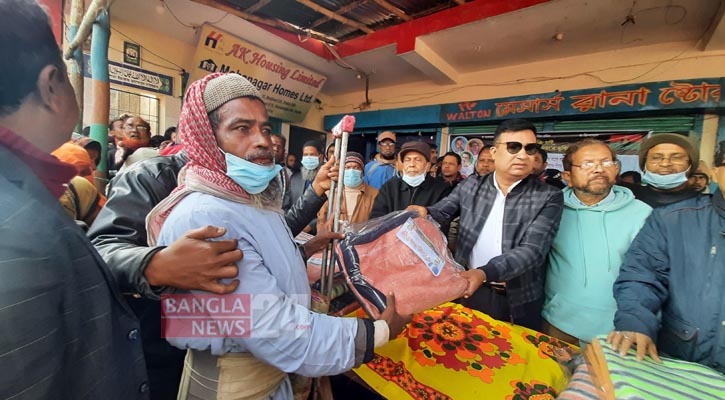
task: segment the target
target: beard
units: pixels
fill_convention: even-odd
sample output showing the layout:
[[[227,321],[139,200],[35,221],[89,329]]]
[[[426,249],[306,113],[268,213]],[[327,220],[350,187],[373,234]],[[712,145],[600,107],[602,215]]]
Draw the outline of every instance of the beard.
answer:
[[[582,193],[599,196],[608,194],[612,188],[615,183],[608,179],[607,178],[606,182],[602,181],[598,181],[594,182],[590,181],[585,184],[587,185],[578,185],[573,188],[577,190]]]
[[[283,192],[279,174],[275,178],[271,180],[267,188],[259,194],[249,194],[250,196],[251,205],[257,208],[266,209],[275,208],[273,209],[281,208]]]
[[[393,160],[395,157],[395,153],[393,152],[389,154],[381,153],[380,154],[381,157],[386,160]]]
[[[251,203],[254,207],[266,209],[272,208],[276,209],[281,207],[283,199],[283,190],[280,173],[276,175],[269,183],[266,189],[259,193],[255,194],[249,193]],[[272,151],[261,150],[248,155],[245,159],[250,162],[258,158],[269,158],[273,159],[274,155]]]
[[[319,167],[313,170],[308,169],[303,166],[300,171],[301,171],[302,177],[304,181],[310,181],[314,180],[319,169]]]

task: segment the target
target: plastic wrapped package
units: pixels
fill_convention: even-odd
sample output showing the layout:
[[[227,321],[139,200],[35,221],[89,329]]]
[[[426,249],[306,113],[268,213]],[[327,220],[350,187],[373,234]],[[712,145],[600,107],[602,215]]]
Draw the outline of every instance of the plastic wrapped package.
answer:
[[[460,274],[465,269],[454,261],[447,247],[446,237],[440,232],[437,224],[429,217],[419,218],[416,213],[401,211],[362,223],[350,225],[345,231],[347,237],[336,245],[337,260],[341,265],[350,286],[367,314],[376,319],[387,307],[386,294],[391,292],[395,293],[397,312],[402,315],[417,313],[461,297],[467,287],[468,281]]]

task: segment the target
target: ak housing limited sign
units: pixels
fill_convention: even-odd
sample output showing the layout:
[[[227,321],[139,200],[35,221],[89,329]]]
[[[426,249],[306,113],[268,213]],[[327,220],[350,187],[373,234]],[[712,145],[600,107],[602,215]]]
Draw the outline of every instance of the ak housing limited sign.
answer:
[[[292,122],[302,121],[309,110],[314,99],[326,81],[326,77],[298,65],[261,48],[240,39],[224,31],[209,25],[203,25],[194,59],[194,67],[189,81],[195,81],[210,73],[219,72],[232,72],[240,74],[250,81],[260,92],[266,104],[269,116]]]

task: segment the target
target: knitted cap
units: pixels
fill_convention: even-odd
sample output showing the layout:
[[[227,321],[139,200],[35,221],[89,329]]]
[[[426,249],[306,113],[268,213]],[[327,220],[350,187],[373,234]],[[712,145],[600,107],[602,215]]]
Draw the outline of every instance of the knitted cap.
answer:
[[[639,163],[640,169],[644,171],[648,151],[654,146],[665,143],[674,144],[683,148],[687,152],[691,166],[697,166],[699,161],[699,150],[696,145],[692,142],[688,136],[672,133],[662,133],[653,135],[642,142],[640,146],[639,157]],[[695,171],[695,167],[690,169],[690,174]]]
[[[254,97],[262,101],[261,94],[249,81],[240,75],[235,73],[229,73],[220,76],[209,81],[206,85],[203,95],[203,100],[207,113],[212,112],[227,102],[237,98],[248,97]]]
[[[359,153],[355,152],[347,152],[345,161],[346,165],[349,162],[353,162],[358,163],[360,167],[364,169],[365,165],[363,156]]]

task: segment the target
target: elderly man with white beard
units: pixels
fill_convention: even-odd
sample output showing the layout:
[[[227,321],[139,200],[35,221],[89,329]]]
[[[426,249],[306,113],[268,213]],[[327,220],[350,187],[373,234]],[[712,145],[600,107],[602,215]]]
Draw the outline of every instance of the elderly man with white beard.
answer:
[[[277,400],[294,398],[289,374],[316,376],[339,374],[372,359],[374,348],[383,344],[402,331],[404,320],[396,315],[394,296],[389,299],[388,307],[379,320],[331,317],[310,311],[310,291],[303,261],[281,211],[281,189],[276,177],[282,167],[274,164],[269,122],[265,106],[257,89],[240,75],[216,73],[193,83],[187,92],[179,127],[189,158],[184,177],[178,188],[149,214],[147,221],[150,243],[171,244],[190,229],[208,225],[224,227],[227,233],[221,239],[236,239],[245,257],[237,264],[239,285],[232,294],[218,296],[218,304],[247,303],[248,309],[244,315],[233,314],[232,323],[248,324],[243,331],[194,331],[193,320],[166,315],[165,332],[170,344],[188,350],[178,399],[189,399],[269,398]],[[208,308],[198,317],[210,324],[228,322],[226,311]],[[194,296],[208,305],[214,295],[193,291]]]
[[[394,211],[405,210],[408,206],[415,205],[424,207],[432,205],[448,195],[453,190],[451,186],[428,175],[430,167],[430,147],[425,142],[414,141],[403,144],[399,155],[399,159],[403,166],[402,177],[394,177],[383,184],[374,203],[370,218],[376,218]]]

